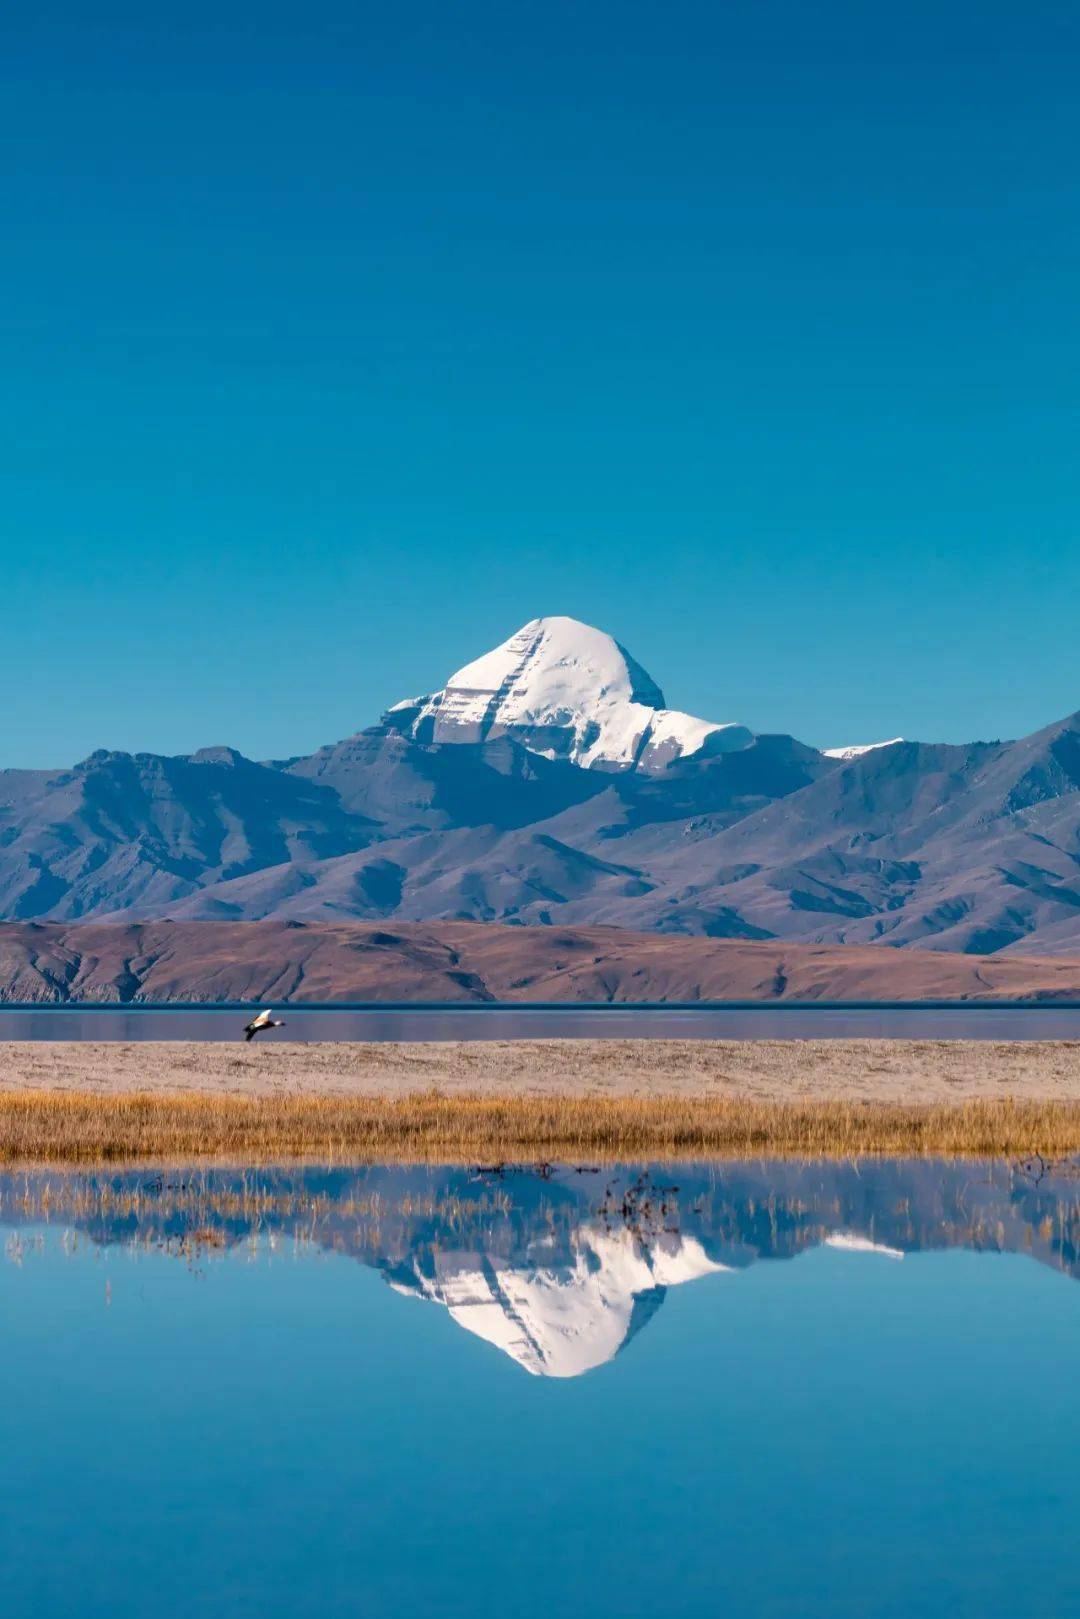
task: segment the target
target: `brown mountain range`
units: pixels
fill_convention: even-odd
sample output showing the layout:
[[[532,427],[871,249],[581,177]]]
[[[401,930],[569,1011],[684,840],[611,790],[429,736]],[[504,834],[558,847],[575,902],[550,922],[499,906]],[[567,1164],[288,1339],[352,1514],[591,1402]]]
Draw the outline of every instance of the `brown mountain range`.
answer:
[[[378,924],[311,924],[272,920],[258,922],[0,923],[0,1000],[8,1003],[286,1001],[619,1002],[730,1000],[1080,999],[1080,960],[964,954],[641,933],[608,927],[534,928],[465,922]]]

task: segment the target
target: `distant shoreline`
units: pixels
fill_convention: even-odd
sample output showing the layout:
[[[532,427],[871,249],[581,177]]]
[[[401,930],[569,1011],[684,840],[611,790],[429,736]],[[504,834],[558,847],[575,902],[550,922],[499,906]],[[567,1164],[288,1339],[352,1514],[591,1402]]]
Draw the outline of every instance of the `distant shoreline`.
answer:
[[[1054,1156],[1080,1150],[1080,1043],[874,1040],[731,1041],[583,1040],[241,1045],[192,1043],[8,1042],[0,1045],[0,1161],[104,1164],[126,1160],[214,1158],[256,1162],[311,1156],[330,1161],[459,1161],[475,1158],[551,1159],[932,1153]]]
[[[772,1013],[886,1012],[1080,1011],[1080,997],[1066,998],[1049,989],[1044,995],[1027,998],[1013,997],[894,999],[750,999],[626,1001],[549,1001],[497,1000],[468,1002],[423,1000],[312,1001],[273,999],[274,1010],[284,1013],[465,1013],[489,1016],[508,1013],[595,1014],[624,1015],[638,1013],[703,1014],[733,1012]],[[0,1014],[82,1013],[93,1014],[211,1013],[243,1015],[263,1008],[271,997],[264,995],[252,999],[231,1001],[153,1000],[113,1001],[6,1001],[0,996]]]

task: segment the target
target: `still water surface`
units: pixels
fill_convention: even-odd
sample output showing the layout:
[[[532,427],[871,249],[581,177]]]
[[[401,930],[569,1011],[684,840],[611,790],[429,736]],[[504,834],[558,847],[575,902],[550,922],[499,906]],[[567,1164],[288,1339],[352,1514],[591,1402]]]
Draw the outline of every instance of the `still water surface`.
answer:
[[[647,1007],[617,1006],[590,1009],[569,1007],[412,1006],[373,1008],[279,1007],[287,1027],[260,1038],[264,1044],[280,1039],[306,1041],[407,1041],[542,1038],[682,1038],[689,1039],[898,1038],[1018,1040],[1080,1039],[1080,1007],[1040,1006],[868,1006]],[[124,1008],[89,1009],[63,1006],[0,1010],[0,1040],[236,1041],[251,1013],[236,1007]]]
[[[4,1615],[144,1616],[521,1616],[645,1613],[822,1618],[1078,1614],[1080,1259],[1080,1168],[1031,1164],[897,1162],[417,1169],[372,1168],[0,1175],[0,1301],[6,1390],[0,1408],[0,1554]]]

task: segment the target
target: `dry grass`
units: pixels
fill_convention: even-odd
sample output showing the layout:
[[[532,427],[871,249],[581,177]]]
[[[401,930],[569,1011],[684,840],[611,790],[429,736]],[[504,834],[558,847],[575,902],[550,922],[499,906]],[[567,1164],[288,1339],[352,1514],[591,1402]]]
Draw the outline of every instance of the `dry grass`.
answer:
[[[321,1160],[454,1162],[480,1159],[693,1158],[767,1152],[778,1155],[1015,1155],[1038,1151],[1049,1156],[1080,1150],[1080,1102],[1007,1099],[918,1104],[825,1100],[766,1102],[748,1099],[671,1097],[500,1097],[432,1092],[402,1096],[244,1096],[138,1092],[110,1095],[73,1091],[20,1091],[0,1095],[0,1162],[7,1164],[213,1159],[252,1163],[316,1157]]]

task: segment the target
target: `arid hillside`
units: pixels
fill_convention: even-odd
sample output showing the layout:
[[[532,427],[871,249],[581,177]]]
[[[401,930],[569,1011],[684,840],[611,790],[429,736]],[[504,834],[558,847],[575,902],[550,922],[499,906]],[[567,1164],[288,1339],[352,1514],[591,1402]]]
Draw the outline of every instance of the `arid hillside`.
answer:
[[[728,1000],[1080,999],[1080,959],[968,955],[868,946],[846,947],[639,933],[609,927],[520,927],[464,922],[330,925],[270,920],[260,922],[0,923],[0,1000],[8,1003],[284,1001],[621,1002]]]

